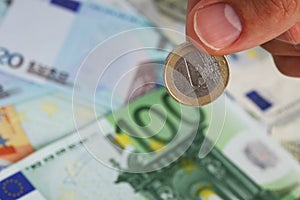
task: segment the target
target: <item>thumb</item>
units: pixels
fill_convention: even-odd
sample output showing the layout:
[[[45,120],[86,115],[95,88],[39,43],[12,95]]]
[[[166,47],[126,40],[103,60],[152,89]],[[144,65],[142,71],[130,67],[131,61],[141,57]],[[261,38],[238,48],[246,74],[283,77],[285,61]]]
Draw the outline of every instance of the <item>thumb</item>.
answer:
[[[210,54],[217,55],[224,55],[247,49],[264,43],[275,38],[285,32],[300,20],[300,0],[200,0],[189,0],[187,18],[186,33],[197,46]]]

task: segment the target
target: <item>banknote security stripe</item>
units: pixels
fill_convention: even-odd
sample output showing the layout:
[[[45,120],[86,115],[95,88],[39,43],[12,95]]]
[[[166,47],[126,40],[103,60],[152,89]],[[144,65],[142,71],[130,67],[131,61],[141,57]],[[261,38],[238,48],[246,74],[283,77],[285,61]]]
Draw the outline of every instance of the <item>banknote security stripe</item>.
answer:
[[[33,186],[21,172],[19,172],[7,178],[0,182],[0,200],[13,200],[18,199],[24,196],[25,196],[35,190],[35,189]]]
[[[253,90],[253,91],[248,92],[246,95],[248,98],[260,108],[260,110],[265,111],[271,107],[272,107],[272,103],[270,102],[259,94],[258,92]]]
[[[57,5],[75,12],[79,12],[78,11],[80,7],[80,2],[79,2],[72,0],[51,0],[51,4]]]

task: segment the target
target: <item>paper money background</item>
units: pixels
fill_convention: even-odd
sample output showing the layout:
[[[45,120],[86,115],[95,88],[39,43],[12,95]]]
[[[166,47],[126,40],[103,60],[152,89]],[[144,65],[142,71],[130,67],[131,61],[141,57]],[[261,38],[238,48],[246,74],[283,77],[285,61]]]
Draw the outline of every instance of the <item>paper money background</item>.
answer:
[[[278,199],[291,200],[300,198],[300,143],[298,130],[300,105],[297,90],[300,80],[282,76],[277,72],[269,55],[262,49],[256,48],[228,56],[231,70],[231,79],[226,92],[219,101],[199,109],[183,107],[170,98],[163,87],[162,74],[164,60],[174,45],[184,42],[184,20],[186,1],[133,0],[4,0],[0,2],[0,181],[0,200],[23,199],[53,199],[57,200],[80,199],[147,199],[152,200],[181,199],[193,200],[238,199]]]

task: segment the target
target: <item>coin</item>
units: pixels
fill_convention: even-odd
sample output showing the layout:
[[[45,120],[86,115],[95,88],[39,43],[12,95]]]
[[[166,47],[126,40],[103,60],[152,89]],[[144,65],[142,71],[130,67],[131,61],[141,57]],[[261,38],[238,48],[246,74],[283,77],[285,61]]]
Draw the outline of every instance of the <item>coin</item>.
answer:
[[[229,80],[229,69],[227,60],[225,56],[211,56],[200,51],[190,42],[186,42],[176,47],[168,56],[166,60],[163,74],[165,87],[170,95],[177,101],[185,105],[197,107],[205,105],[215,100],[224,92]]]

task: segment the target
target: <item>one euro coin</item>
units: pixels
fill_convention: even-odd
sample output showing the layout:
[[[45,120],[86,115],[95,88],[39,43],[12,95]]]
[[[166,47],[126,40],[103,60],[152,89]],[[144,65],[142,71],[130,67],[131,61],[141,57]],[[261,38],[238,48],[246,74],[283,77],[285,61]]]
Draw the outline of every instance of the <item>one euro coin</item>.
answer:
[[[224,92],[229,80],[229,67],[228,62],[225,56],[212,56],[200,51],[190,42],[186,42],[176,47],[167,57],[164,68],[163,77],[165,86],[169,94],[178,102],[185,105],[197,107],[203,106],[210,103],[218,98]]]

